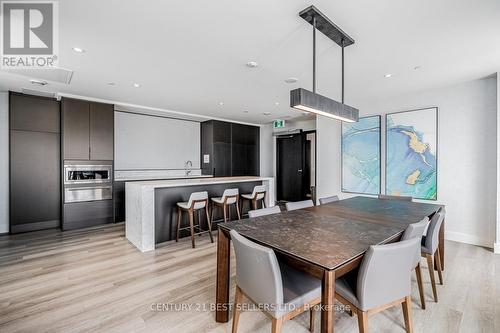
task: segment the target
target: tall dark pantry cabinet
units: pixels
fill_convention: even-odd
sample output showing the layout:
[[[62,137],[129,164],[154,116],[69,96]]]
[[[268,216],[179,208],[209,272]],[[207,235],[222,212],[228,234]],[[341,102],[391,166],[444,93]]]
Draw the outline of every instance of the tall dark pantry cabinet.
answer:
[[[10,179],[10,232],[15,233],[39,230],[59,227],[61,219],[60,164],[60,135],[61,131],[59,102],[55,99],[21,94],[10,92],[9,97],[9,131],[10,157],[9,161]]]

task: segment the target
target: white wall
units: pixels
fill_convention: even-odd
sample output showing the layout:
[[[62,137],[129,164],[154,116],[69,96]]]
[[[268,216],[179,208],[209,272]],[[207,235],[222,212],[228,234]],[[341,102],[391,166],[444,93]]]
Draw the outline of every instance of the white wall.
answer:
[[[265,177],[274,177],[274,164],[275,154],[274,145],[273,128],[272,124],[266,124],[260,126],[260,176]]]
[[[0,92],[0,234],[9,232],[9,136],[8,109],[9,111],[8,102],[8,92]]]
[[[435,106],[439,107],[438,188],[438,202],[447,205],[446,238],[484,246],[493,247],[496,221],[496,161],[497,157],[496,138],[497,87],[495,78],[488,78],[430,91],[421,92],[384,101],[367,102],[362,105],[358,105],[362,116],[380,114]],[[341,187],[340,156],[341,128],[339,122],[319,116],[317,120],[318,142],[318,197],[339,194]],[[382,148],[382,188],[384,188],[385,176],[384,164],[385,156]],[[386,132],[383,126],[382,135]],[[382,144],[386,141],[382,136]],[[346,193],[341,197],[349,197]]]
[[[497,169],[497,194],[496,198],[497,204],[496,227],[496,239],[495,243],[494,248],[495,253],[500,253],[500,205],[499,200],[500,202],[500,72],[497,72],[497,123],[496,121],[497,127],[497,161],[496,165]]]
[[[192,161],[193,169],[200,169],[200,122],[190,121],[129,113],[123,112],[115,112],[115,170],[152,169],[184,169],[186,160]]]

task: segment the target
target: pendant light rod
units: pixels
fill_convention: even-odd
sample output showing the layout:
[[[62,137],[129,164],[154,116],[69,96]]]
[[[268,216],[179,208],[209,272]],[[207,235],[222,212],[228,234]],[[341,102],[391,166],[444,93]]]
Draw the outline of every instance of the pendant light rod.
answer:
[[[313,30],[313,92],[316,93],[316,18],[317,17],[313,16],[313,20],[312,24]]]
[[[344,47],[345,47],[344,43],[344,39],[342,38],[341,42],[342,58],[341,56],[342,60],[342,79],[341,92],[342,90],[341,97],[341,103],[344,104]]]

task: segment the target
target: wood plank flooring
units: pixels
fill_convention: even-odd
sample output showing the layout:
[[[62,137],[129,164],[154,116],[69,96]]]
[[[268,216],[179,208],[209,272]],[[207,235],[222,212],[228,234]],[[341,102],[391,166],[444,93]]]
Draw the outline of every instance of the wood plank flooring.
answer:
[[[197,248],[192,250],[189,239],[164,244],[152,253],[141,253],[124,238],[124,224],[118,224],[70,232],[48,231],[0,237],[0,332],[201,332],[230,332],[230,324],[216,324],[210,305],[215,299],[216,244],[211,244],[207,235],[197,238]],[[413,308],[415,332],[500,332],[500,257],[483,248],[447,241],[445,286],[438,285],[439,303],[434,303],[426,264],[422,261],[427,310],[420,310],[417,285],[413,276]],[[369,317],[370,332],[404,332],[404,323],[401,308],[397,307]],[[240,332],[270,332],[271,322],[263,313],[246,311],[240,317]],[[336,316],[335,332],[358,332],[357,318],[341,313]],[[309,317],[306,313],[284,324],[284,332],[308,332]],[[169,304],[193,304],[191,309],[168,308]],[[234,276],[230,292],[234,293]],[[319,315],[315,326],[319,332]],[[232,274],[235,268],[233,255]]]

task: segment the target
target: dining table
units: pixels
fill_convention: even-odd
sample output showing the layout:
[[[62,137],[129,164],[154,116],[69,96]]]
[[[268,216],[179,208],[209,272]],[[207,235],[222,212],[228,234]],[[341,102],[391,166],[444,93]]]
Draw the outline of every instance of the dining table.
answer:
[[[398,241],[409,224],[418,222],[426,217],[430,218],[441,209],[444,205],[428,203],[381,199],[361,196],[357,196],[324,205],[259,217],[218,224],[216,295],[215,320],[222,323],[229,321],[230,302],[229,298],[230,280],[230,231],[235,230],[243,236],[259,244],[273,249],[280,261],[322,280],[321,303],[321,332],[333,332],[335,316],[335,280],[345,274],[357,268],[361,263],[364,254],[370,246],[389,243]],[[440,230],[439,244],[441,259],[444,268],[444,222]]]

